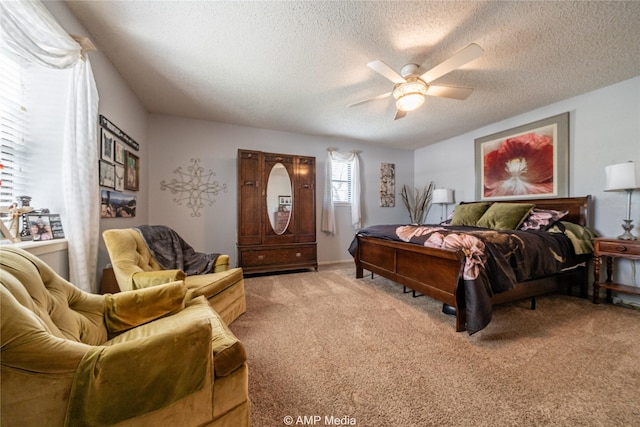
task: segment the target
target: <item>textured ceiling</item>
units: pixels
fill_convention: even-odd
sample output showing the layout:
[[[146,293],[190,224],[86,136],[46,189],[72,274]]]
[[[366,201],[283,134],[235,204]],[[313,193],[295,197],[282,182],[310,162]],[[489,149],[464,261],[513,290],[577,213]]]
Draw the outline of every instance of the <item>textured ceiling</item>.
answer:
[[[468,2],[426,1],[416,2],[320,1],[263,2],[165,1],[66,1],[70,9],[85,26],[98,49],[107,55],[149,112],[314,135],[326,135],[409,149],[424,146],[561,100],[640,75],[640,2],[595,2],[591,1],[539,2]],[[345,105],[390,91],[393,84],[367,67],[366,63],[379,58],[398,71],[408,62],[420,64],[422,73],[473,42],[485,49],[483,56],[437,80],[433,84],[474,87],[476,91],[465,101],[428,97],[423,107],[394,122],[395,107],[390,97],[349,107]]]

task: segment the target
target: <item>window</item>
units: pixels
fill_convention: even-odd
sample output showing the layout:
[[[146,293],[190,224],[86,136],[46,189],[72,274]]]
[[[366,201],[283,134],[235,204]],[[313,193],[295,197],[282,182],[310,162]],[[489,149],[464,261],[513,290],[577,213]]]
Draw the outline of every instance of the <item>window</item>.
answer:
[[[0,207],[5,208],[18,201],[16,197],[26,195],[31,197],[31,207],[37,209],[48,208],[54,213],[64,213],[64,201],[60,195],[62,184],[62,153],[67,102],[72,74],[72,70],[47,68],[30,62],[14,54],[7,49],[2,49],[0,55],[0,165]],[[11,219],[4,213],[1,220],[7,222]]]
[[[26,120],[26,109],[24,105],[24,88],[22,67],[11,57],[0,52],[0,102],[0,207],[7,207],[16,201],[16,196],[24,194],[26,183],[26,172],[22,169],[25,164],[26,149],[24,136]]]
[[[332,176],[331,178],[333,203],[351,203],[352,199],[352,162],[347,160],[333,159],[331,163],[332,169]]]
[[[321,225],[321,230],[335,236],[336,230],[336,226],[334,206],[350,206],[351,210],[351,224],[358,230],[361,226],[359,162],[358,154],[355,150],[349,153],[342,153],[329,149],[326,168],[325,187],[323,202]]]

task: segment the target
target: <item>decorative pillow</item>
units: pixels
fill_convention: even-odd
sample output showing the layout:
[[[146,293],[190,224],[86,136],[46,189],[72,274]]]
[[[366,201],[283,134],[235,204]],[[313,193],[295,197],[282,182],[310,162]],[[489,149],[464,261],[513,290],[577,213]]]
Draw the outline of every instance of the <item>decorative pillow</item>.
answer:
[[[567,210],[560,211],[556,210],[542,209],[534,208],[530,214],[525,220],[521,226],[521,230],[547,230],[555,223],[568,214]]]
[[[534,206],[533,204],[517,203],[493,203],[477,222],[475,226],[499,230],[514,230],[518,229],[525,219],[528,217]]]
[[[440,221],[440,225],[450,225],[454,215],[455,211],[455,210],[449,213],[446,219],[441,222]]]
[[[455,207],[454,214],[450,225],[459,226],[476,226],[476,222],[478,221],[491,205],[491,202],[479,202],[475,203],[462,203]]]

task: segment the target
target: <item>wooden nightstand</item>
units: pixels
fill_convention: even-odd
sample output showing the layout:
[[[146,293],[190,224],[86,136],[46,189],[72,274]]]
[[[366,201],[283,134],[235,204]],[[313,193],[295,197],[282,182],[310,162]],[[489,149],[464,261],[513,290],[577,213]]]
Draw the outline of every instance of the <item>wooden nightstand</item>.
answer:
[[[599,288],[606,288],[606,302],[612,302],[612,291],[640,295],[640,287],[631,286],[612,282],[612,278],[613,258],[620,258],[634,260],[640,260],[640,240],[623,240],[612,238],[594,238],[594,268],[593,303],[599,303]],[[600,268],[602,256],[606,257],[606,282],[600,282]]]

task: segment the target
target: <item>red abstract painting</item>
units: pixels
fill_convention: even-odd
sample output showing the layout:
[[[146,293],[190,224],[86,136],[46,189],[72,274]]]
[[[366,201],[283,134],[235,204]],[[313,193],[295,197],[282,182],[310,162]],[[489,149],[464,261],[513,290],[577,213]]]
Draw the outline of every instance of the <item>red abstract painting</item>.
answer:
[[[555,134],[555,124],[531,132],[485,143],[482,147],[483,177],[483,198],[531,195],[555,195],[556,158],[554,146]]]

